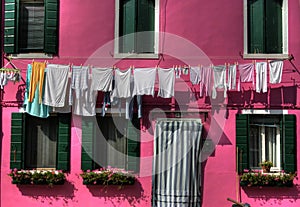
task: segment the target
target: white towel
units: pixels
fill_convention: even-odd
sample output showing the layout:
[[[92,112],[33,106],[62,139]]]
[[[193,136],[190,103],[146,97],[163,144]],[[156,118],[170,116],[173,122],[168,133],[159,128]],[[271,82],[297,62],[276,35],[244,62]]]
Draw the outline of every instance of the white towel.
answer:
[[[193,85],[196,85],[200,83],[202,77],[201,75],[201,71],[200,67],[190,67],[190,80]]]
[[[283,67],[283,61],[273,61],[269,62],[269,74],[270,78],[269,82],[272,84],[276,84],[281,83]]]
[[[156,76],[156,68],[138,68],[134,70],[134,85],[133,96],[138,95],[150,95],[154,96],[154,88]]]
[[[212,93],[212,98],[215,99],[217,95],[217,93],[216,89],[224,89],[224,98],[228,97],[227,96],[226,78],[226,66],[224,65],[220,65],[218,66],[214,66],[213,69],[213,73],[214,81]]]
[[[113,70],[112,68],[92,68],[92,90],[96,91],[100,91],[107,92],[112,91]]]
[[[72,105],[73,100],[73,96],[72,89],[74,89],[77,97],[81,96],[81,93],[88,88],[88,80],[89,72],[88,67],[84,66],[72,66],[71,85],[70,89],[69,104]]]
[[[69,66],[62,65],[48,64],[46,68],[45,87],[43,104],[54,107],[62,107],[65,105],[67,85],[68,85],[68,80]]]
[[[234,65],[230,65],[228,69],[228,90],[234,90],[236,87],[236,70],[237,68],[235,64]]]
[[[166,69],[164,69],[158,68],[159,84],[159,89],[158,96],[165,98],[170,98],[174,96],[174,91],[175,77],[174,68]]]
[[[267,63],[265,62],[257,62],[256,65],[256,92],[259,93],[261,92],[266,93],[267,91]]]
[[[115,86],[112,92],[112,97],[117,98],[127,98],[131,97],[130,83],[131,81],[131,69],[124,71],[122,71],[118,69],[116,69],[115,72],[115,82],[114,86]]]
[[[240,75],[239,81],[238,84],[238,91],[240,91],[240,83],[243,82],[252,82],[253,86],[254,84],[254,64],[252,63],[248,64],[243,64],[238,66],[239,71]]]

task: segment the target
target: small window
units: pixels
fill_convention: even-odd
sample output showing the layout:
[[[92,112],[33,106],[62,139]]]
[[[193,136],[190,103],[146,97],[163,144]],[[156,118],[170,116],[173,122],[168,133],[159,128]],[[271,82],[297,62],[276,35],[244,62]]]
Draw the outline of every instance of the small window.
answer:
[[[238,163],[237,170],[241,173],[245,169],[256,169],[260,168],[260,163],[267,160],[272,161],[275,168],[289,172],[296,172],[296,119],[295,115],[255,114],[236,114],[236,145],[238,150],[237,155]]]
[[[49,168],[68,171],[70,168],[70,158],[71,114],[52,114],[47,118],[40,118],[24,113],[12,113],[11,126],[11,153],[10,168],[13,169],[15,168],[19,170],[24,169]]]
[[[25,146],[26,151],[25,154],[25,169],[42,168],[56,168],[57,143],[57,117],[51,116],[47,118],[40,118],[32,116],[26,116],[25,125],[26,125]]]
[[[158,0],[116,0],[116,17],[115,34],[116,38],[115,43],[115,54],[125,54],[124,58],[125,57],[154,57],[153,54],[157,54],[157,34],[155,33],[158,29]]]
[[[4,49],[5,53],[22,57],[22,55],[29,58],[30,56],[39,58],[48,57],[53,54],[57,54],[58,46],[58,14],[59,0],[5,0],[4,43]]]
[[[280,118],[276,117],[273,117],[269,119],[265,117],[264,118],[260,117],[250,117],[250,128],[249,151],[249,163],[251,169],[260,167],[259,163],[260,163],[266,160],[272,161],[274,167],[278,169],[282,168],[281,163],[282,163],[281,158],[282,151],[281,147],[280,124]]]
[[[139,132],[140,128],[139,121],[136,117],[131,120],[126,120],[124,116],[116,116],[109,116],[83,117],[82,126],[82,155],[81,162],[82,170],[91,170],[103,167],[105,168],[109,166],[138,172],[140,147],[139,140],[140,136]]]
[[[276,57],[283,54],[288,54],[287,45],[287,0],[244,0],[244,23],[245,27],[244,36],[245,38],[244,43],[244,53],[247,58],[247,55],[251,55],[254,57]]]

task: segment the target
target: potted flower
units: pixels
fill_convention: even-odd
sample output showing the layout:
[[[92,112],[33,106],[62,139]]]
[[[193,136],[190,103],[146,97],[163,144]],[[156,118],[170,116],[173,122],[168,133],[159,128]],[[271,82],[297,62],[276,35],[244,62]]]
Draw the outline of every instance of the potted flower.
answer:
[[[131,185],[135,183],[135,177],[131,172],[123,170],[124,169],[114,168],[102,168],[98,170],[92,170],[94,171],[88,170],[83,172],[79,175],[83,178],[83,184],[86,185]]]
[[[281,187],[285,186],[288,187],[292,187],[294,178],[296,178],[296,174],[294,173],[286,173],[283,171],[279,173],[265,174],[260,171],[258,171],[244,170],[244,172],[240,177],[240,185],[243,186],[249,186],[247,187],[254,186],[276,186]]]
[[[8,174],[12,179],[12,183],[15,184],[27,184],[46,185],[50,185],[48,186],[57,185],[61,185],[65,183],[66,177],[64,172],[55,170],[20,170],[14,169]]]
[[[270,161],[266,160],[266,161],[260,163],[260,167],[261,166],[264,173],[269,173],[271,168],[272,166],[273,168],[273,163]]]

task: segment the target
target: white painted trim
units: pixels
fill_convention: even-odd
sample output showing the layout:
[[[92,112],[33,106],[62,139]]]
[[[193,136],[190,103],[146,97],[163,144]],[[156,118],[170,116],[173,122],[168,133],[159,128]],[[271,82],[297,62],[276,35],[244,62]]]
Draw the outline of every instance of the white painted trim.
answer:
[[[12,54],[11,53],[10,58],[15,59],[53,59],[53,55],[52,54],[38,53],[21,53],[19,54]]]
[[[243,111],[242,109],[242,114],[272,114],[276,115],[281,114],[288,114],[288,110],[272,110],[256,109],[244,109]]]
[[[289,57],[288,52],[288,0],[283,0],[282,11],[282,27],[283,49],[282,54],[248,54],[248,23],[247,18],[248,14],[247,7],[247,0],[243,0],[244,22],[244,49],[243,58],[248,59],[246,58],[257,59],[263,58],[274,59],[286,59]]]
[[[140,54],[134,53],[119,53],[119,14],[120,6],[119,1],[121,0],[115,0],[115,29],[114,36],[115,34],[114,43],[114,58],[122,58],[141,59],[156,59],[158,58],[159,46],[159,32],[160,4],[160,0],[155,0],[155,14],[154,39],[154,53],[152,54],[148,54],[144,53]]]

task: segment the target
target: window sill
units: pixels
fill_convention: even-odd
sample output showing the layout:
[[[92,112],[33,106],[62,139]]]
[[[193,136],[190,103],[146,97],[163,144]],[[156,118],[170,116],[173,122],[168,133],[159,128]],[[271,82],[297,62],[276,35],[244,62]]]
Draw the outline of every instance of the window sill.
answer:
[[[52,54],[38,53],[21,53],[19,54],[10,54],[9,57],[13,59],[52,59],[53,57],[53,55]]]
[[[291,58],[289,54],[243,54],[243,58],[246,59],[279,59],[277,60],[289,59]]]
[[[157,54],[151,53],[153,54],[145,54],[129,53],[116,53],[115,55],[114,53],[114,58],[119,59],[158,59],[159,57],[159,55]]]

